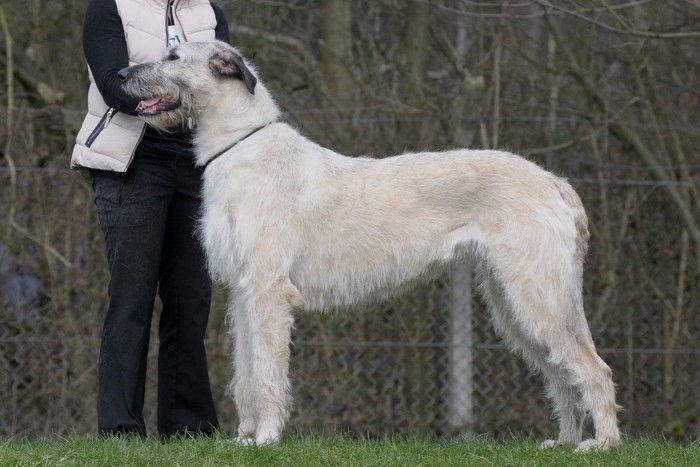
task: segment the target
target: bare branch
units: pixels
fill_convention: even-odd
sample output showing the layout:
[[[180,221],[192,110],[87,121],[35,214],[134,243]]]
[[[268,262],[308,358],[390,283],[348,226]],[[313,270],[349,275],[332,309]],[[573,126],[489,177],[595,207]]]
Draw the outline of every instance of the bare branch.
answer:
[[[545,20],[550,32],[557,42],[571,71],[572,76],[579,82],[590,99],[603,110],[607,107],[605,100],[600,94],[591,76],[580,65],[574,54],[563,39],[562,33],[551,15],[546,15]],[[640,138],[638,134],[633,132],[626,124],[620,121],[610,123],[610,131],[621,140],[630,145],[659,180],[672,180],[665,168],[657,160],[653,152]],[[664,185],[664,187],[673,200],[686,224],[694,242],[700,243],[700,227],[691,209],[676,186]]]
[[[4,157],[7,162],[10,174],[10,202],[8,220],[8,230],[13,229],[37,244],[50,254],[54,256],[67,267],[71,267],[71,263],[53,247],[17,223],[15,219],[17,195],[17,176],[16,165],[12,154],[12,150],[15,106],[14,101],[14,84],[13,39],[8,26],[7,18],[3,7],[0,4],[0,25],[4,31],[4,35],[6,51],[7,74],[6,72],[7,102],[6,137],[4,149]]]
[[[548,0],[536,0],[536,3],[540,5],[544,10],[556,11],[563,14],[575,17],[595,25],[613,33],[647,38],[666,39],[683,39],[700,37],[700,31],[664,32],[648,31],[644,31],[632,28],[628,25],[626,20],[622,20],[620,15],[614,12],[614,10],[601,0],[604,5],[606,10],[612,13],[615,18],[623,25],[622,29],[612,26],[576,11],[557,6]],[[635,2],[641,4],[647,2]]]

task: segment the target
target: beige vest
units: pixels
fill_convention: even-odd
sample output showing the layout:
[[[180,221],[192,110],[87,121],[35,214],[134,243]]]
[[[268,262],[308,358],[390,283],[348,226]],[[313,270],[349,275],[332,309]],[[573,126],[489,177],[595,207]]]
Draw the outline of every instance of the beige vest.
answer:
[[[89,168],[125,172],[131,161],[145,129],[145,123],[136,117],[112,109],[105,103],[96,86],[88,66],[90,82],[88,93],[88,112],[77,136],[71,159],[71,168]],[[130,65],[139,64],[158,59],[163,55],[167,46],[166,9],[168,0],[116,0],[117,9],[121,18],[126,40]],[[174,0],[174,20],[181,42],[210,41],[215,39],[216,17],[208,0]]]

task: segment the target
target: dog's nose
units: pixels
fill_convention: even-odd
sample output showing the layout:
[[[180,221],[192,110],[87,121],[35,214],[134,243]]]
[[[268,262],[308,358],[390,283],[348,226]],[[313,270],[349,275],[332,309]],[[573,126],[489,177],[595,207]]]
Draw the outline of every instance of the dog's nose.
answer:
[[[118,73],[118,77],[120,80],[120,81],[124,82],[128,79],[130,75],[130,71],[129,68],[122,68]]]

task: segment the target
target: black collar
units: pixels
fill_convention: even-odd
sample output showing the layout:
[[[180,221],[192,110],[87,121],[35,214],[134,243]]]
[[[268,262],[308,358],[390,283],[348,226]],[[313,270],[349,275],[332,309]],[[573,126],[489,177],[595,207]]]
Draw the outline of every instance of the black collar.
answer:
[[[267,126],[275,122],[271,122],[264,125],[258,127],[254,129],[250,132],[221,151],[216,154],[207,161],[203,166],[202,170],[204,171],[211,162],[218,158],[231,149],[241,142]]]

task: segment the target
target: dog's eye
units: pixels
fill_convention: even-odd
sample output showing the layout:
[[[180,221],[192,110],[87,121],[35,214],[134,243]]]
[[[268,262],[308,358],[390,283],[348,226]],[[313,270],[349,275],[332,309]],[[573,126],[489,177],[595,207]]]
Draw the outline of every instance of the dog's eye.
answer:
[[[167,57],[167,60],[171,61],[180,59],[179,58],[179,56],[175,53],[171,52]]]

